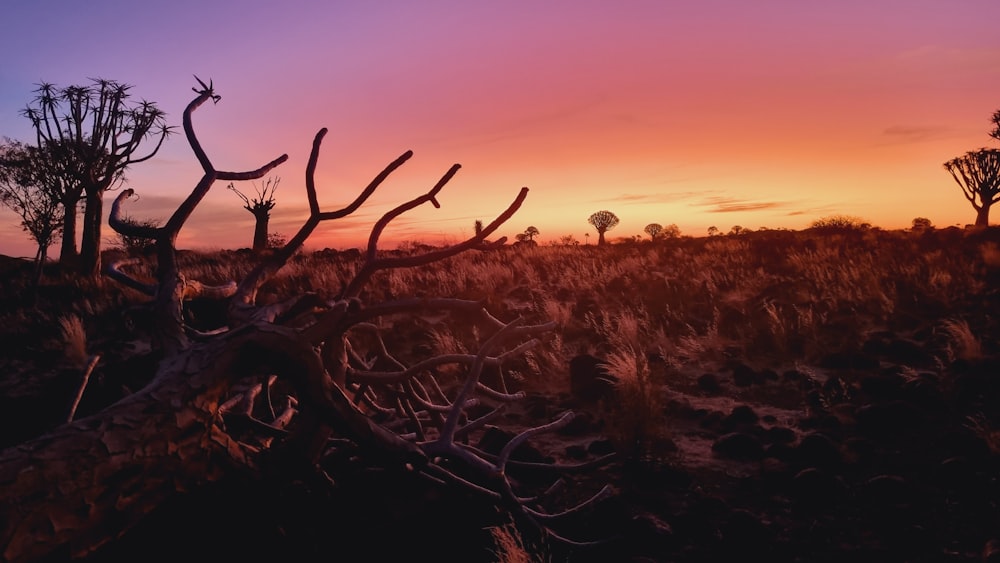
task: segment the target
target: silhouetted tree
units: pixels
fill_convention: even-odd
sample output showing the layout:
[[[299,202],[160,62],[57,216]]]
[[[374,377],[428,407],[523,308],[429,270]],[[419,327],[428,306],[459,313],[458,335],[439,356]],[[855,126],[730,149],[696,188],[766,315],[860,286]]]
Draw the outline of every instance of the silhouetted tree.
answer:
[[[934,228],[930,219],[923,217],[917,217],[912,220],[912,230],[919,232],[928,231]]]
[[[708,227],[707,232],[708,236],[716,236],[720,234],[720,233],[719,229],[715,226],[712,226]]]
[[[268,229],[270,213],[275,205],[274,195],[281,178],[270,178],[260,187],[254,184],[257,196],[251,199],[237,189],[233,183],[229,184],[228,188],[238,195],[244,201],[244,208],[251,212],[255,218],[255,226],[252,249],[256,253],[268,248]]]
[[[147,160],[156,154],[171,129],[165,125],[165,115],[154,103],[146,101],[132,103],[130,99],[130,85],[110,80],[94,79],[90,85],[75,85],[61,88],[49,83],[41,83],[35,91],[36,99],[23,112],[35,128],[38,148],[48,149],[52,159],[48,161],[55,171],[67,176],[64,196],[65,216],[63,237],[75,240],[75,210],[82,190],[86,202],[80,256],[81,273],[95,277],[100,271],[101,224],[103,213],[103,195],[122,181],[128,166]],[[155,147],[140,156],[139,147],[149,138],[156,140]],[[75,253],[75,243],[64,244],[61,260]]]
[[[481,220],[476,220],[474,224],[474,232],[476,236],[480,235],[483,229],[483,224]]]
[[[599,235],[598,245],[605,245],[605,234],[608,230],[612,230],[619,222],[619,218],[612,212],[606,210],[602,210],[592,214],[587,220],[597,231]]]
[[[867,230],[871,228],[871,224],[862,218],[846,215],[832,215],[817,219],[811,222],[810,227],[815,229],[830,230],[842,230],[846,231],[857,230]]]
[[[37,244],[35,259],[34,284],[38,285],[47,256],[48,248],[60,234],[63,222],[61,201],[52,188],[52,183],[46,174],[48,168],[44,164],[44,155],[35,147],[28,147],[21,143],[6,139],[0,145],[0,203],[17,213],[21,218],[21,227]]]
[[[659,234],[660,238],[678,238],[681,233],[680,228],[675,224],[670,224],[663,228]]]
[[[540,234],[539,230],[533,226],[528,226],[524,232],[525,239],[529,241],[533,241],[534,237]]]
[[[644,232],[650,236],[651,240],[655,240],[659,234],[663,229],[662,225],[656,223],[652,223],[645,226]]]
[[[996,139],[1000,140],[1000,110],[996,110],[992,115],[991,120],[994,125],[994,129],[990,132],[990,136]]]
[[[1000,194],[1000,150],[984,148],[974,151],[968,152],[964,155],[945,162],[944,166],[963,190],[963,194],[976,211],[975,226],[980,227],[988,226],[990,206],[997,201]],[[998,115],[994,114],[994,119],[998,119]]]

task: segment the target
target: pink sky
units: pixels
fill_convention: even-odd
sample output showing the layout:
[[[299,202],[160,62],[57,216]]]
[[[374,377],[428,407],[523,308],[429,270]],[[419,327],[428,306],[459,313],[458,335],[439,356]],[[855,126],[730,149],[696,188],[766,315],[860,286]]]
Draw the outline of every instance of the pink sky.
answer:
[[[20,115],[40,80],[68,86],[99,77],[133,83],[135,96],[157,102],[175,126],[193,95],[194,75],[213,80],[222,102],[202,107],[194,116],[196,132],[218,169],[252,169],[285,152],[291,158],[271,175],[281,178],[271,230],[291,236],[305,218],[304,168],[313,135],[328,126],[317,177],[321,207],[332,210],[346,204],[386,164],[408,149],[415,154],[354,217],[320,226],[308,246],[344,248],[364,244],[371,224],[388,209],[427,190],[455,162],[464,167],[440,195],[441,209],[421,209],[397,219],[384,236],[387,249],[406,239],[436,244],[470,236],[476,218],[488,223],[525,185],[531,189],[524,207],[500,232],[511,237],[530,225],[539,228],[542,243],[596,233],[586,220],[595,210],[612,210],[622,221],[609,237],[640,235],[647,223],[678,224],[683,234],[702,236],[708,227],[803,228],[815,219],[834,214],[858,216],[884,228],[903,228],[922,215],[938,226],[971,223],[975,213],[941,163],[967,151],[1000,143],[989,138],[990,115],[1000,107],[1000,3],[995,0],[764,1],[344,2],[222,2],[184,0],[153,6],[122,1],[7,0],[0,7],[0,136],[33,140],[28,121]],[[182,134],[170,139],[155,159],[129,171],[129,184],[141,197],[126,208],[133,217],[165,220],[202,174]],[[195,213],[178,242],[183,248],[236,248],[250,245],[254,219],[220,182]],[[33,250],[12,212],[0,211],[0,254],[31,255]]]

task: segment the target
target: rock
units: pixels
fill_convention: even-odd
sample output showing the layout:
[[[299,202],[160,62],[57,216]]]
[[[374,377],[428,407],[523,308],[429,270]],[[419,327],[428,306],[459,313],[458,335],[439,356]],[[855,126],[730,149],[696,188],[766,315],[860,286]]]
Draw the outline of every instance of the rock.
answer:
[[[715,441],[712,446],[712,450],[725,457],[733,459],[748,460],[758,460],[762,458],[764,451],[762,443],[757,437],[747,433],[741,432],[733,432],[722,436]]]
[[[783,426],[773,426],[764,431],[764,440],[773,444],[790,444],[796,440],[797,436],[794,430]]]
[[[748,510],[740,509],[735,509],[728,516],[721,527],[722,540],[728,549],[733,550],[759,549],[773,539],[772,529],[757,516]]]
[[[818,432],[812,432],[803,437],[795,450],[797,460],[803,466],[808,466],[826,469],[834,469],[842,463],[842,455],[838,446],[828,435]]]
[[[722,388],[719,378],[714,373],[706,373],[698,377],[697,382],[698,388],[709,395],[715,395],[721,392]]]
[[[758,416],[751,406],[744,404],[735,406],[726,420],[727,424],[738,425],[752,425],[757,423],[759,419]]]
[[[914,434],[922,432],[926,416],[920,410],[910,403],[900,400],[895,400],[882,403],[875,403],[862,406],[856,412],[856,418],[859,428],[863,431],[878,436],[893,436],[905,434]]]
[[[732,377],[735,385],[741,387],[748,387],[760,381],[756,372],[749,366],[741,362],[737,362],[732,367]]]
[[[827,507],[836,503],[843,498],[846,487],[843,480],[829,472],[815,467],[809,467],[798,472],[792,479],[792,487],[791,492],[795,500],[804,506],[816,508]]]
[[[860,386],[863,393],[872,401],[882,401],[895,400],[900,398],[905,379],[901,375],[894,373],[884,373],[880,374],[868,375],[861,379]]]
[[[616,452],[615,448],[612,442],[608,439],[602,439],[593,440],[587,447],[587,452],[593,455],[600,456],[606,455]]]

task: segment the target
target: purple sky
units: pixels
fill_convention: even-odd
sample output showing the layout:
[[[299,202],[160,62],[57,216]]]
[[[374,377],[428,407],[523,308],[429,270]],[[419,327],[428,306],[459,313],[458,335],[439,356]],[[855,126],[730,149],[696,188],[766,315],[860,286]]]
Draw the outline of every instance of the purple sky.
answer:
[[[489,221],[513,199],[521,185],[531,188],[526,204],[500,233],[510,236],[536,225],[543,243],[594,232],[585,219],[596,210],[612,210],[622,221],[608,237],[640,235],[646,223],[678,224],[683,234],[704,235],[708,226],[805,228],[814,219],[835,214],[855,215],[885,228],[907,227],[915,216],[926,216],[939,226],[972,223],[975,214],[941,163],[965,152],[997,143],[988,136],[991,113],[1000,108],[1000,3],[995,0],[763,1],[537,2],[333,2],[177,1],[153,4],[118,1],[5,0],[0,7],[0,135],[27,141],[34,135],[21,114],[36,83],[83,84],[92,76],[130,83],[137,99],[155,100],[175,126],[193,95],[194,75],[213,81],[223,101],[200,108],[193,120],[206,151],[221,170],[252,169],[285,152],[291,158],[272,173],[281,179],[271,230],[291,236],[305,218],[304,167],[315,131],[329,127],[316,177],[323,209],[345,205],[387,163],[411,148],[415,154],[354,217],[318,228],[310,247],[363,245],[371,223],[391,207],[426,190],[455,162],[464,166],[440,196],[442,209],[422,208],[395,221],[384,236],[387,248],[407,239],[436,244],[470,236],[475,219]],[[128,171],[129,184],[141,197],[127,208],[131,216],[163,220],[202,175],[182,135],[174,136],[153,160]],[[251,244],[254,219],[220,182],[196,212],[179,241],[186,248],[235,248]],[[12,212],[0,211],[0,254],[32,255],[32,248]]]

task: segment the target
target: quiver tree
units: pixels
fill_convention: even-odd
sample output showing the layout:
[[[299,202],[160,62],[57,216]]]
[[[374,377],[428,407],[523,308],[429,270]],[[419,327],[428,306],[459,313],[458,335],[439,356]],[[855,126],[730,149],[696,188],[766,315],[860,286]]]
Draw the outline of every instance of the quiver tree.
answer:
[[[270,178],[259,188],[255,183],[256,197],[250,198],[237,189],[231,182],[228,187],[244,202],[244,207],[255,217],[255,227],[252,248],[253,252],[261,252],[268,247],[268,228],[270,213],[275,205],[274,196],[281,178]]]
[[[75,257],[76,207],[81,197],[85,198],[84,216],[80,255],[81,273],[96,277],[100,272],[101,229],[104,193],[120,184],[128,167],[152,158],[157,152],[170,131],[165,122],[165,115],[153,102],[143,101],[133,103],[130,96],[131,85],[103,79],[93,79],[91,85],[81,86],[77,85],[60,88],[48,83],[39,84],[33,103],[22,112],[31,122],[36,132],[37,146],[48,151],[51,157],[50,166],[67,180],[61,193],[64,209],[63,243],[60,260],[64,262]],[[140,153],[140,148],[152,144],[150,148]]]
[[[588,219],[588,223],[592,225],[597,231],[599,235],[598,245],[605,245],[605,233],[619,224],[619,218],[613,213],[607,210],[603,210],[593,213]]]
[[[241,281],[213,287],[188,279],[179,268],[175,242],[187,219],[216,182],[259,179],[288,159],[285,154],[253,171],[229,172],[217,169],[194,132],[192,113],[210,99],[218,100],[211,85],[203,86],[183,114],[183,130],[205,174],[162,227],[135,225],[123,219],[123,207],[134,191],[122,190],[113,203],[109,222],[116,231],[156,240],[156,279],[147,281],[129,273],[137,259],[107,265],[109,276],[150,296],[158,368],[147,386],[93,415],[56,428],[35,440],[0,451],[0,553],[7,562],[39,560],[59,554],[84,555],[115,539],[173,495],[231,475],[269,475],[269,481],[305,478],[319,487],[334,487],[339,478],[337,460],[363,459],[385,470],[426,477],[428,485],[457,487],[504,510],[525,530],[535,530],[549,538],[574,543],[556,532],[561,515],[573,514],[608,494],[607,487],[580,505],[555,514],[543,509],[547,496],[527,493],[516,476],[521,465],[510,457],[515,449],[536,434],[564,427],[573,417],[566,412],[550,423],[520,431],[496,455],[468,446],[468,439],[524,394],[506,389],[503,364],[535,347],[554,323],[529,324],[523,317],[503,320],[490,314],[480,302],[436,296],[368,303],[366,287],[376,275],[391,269],[417,267],[473,249],[488,249],[504,244],[483,242],[518,210],[528,193],[523,187],[508,207],[475,236],[450,246],[410,256],[382,255],[377,248],[381,234],[395,218],[425,203],[439,208],[438,195],[460,167],[456,164],[428,191],[385,213],[372,227],[362,263],[345,286],[324,299],[318,293],[292,296],[283,301],[258,303],[257,294],[289,260],[320,223],[352,215],[391,173],[413,156],[409,150],[391,163],[348,205],[338,210],[321,210],[314,177],[326,128],[315,135],[304,177],[310,215],[285,246],[263,257]],[[399,316],[449,312],[474,322],[481,337],[476,352],[405,358],[392,350],[382,332]],[[184,323],[184,302],[195,297],[228,299],[228,322],[209,333]],[[557,473],[581,467],[531,463],[531,470]],[[485,369],[500,374],[498,386],[488,386],[479,378]],[[440,377],[445,368],[461,377],[449,383]]]
[[[1000,198],[1000,150],[985,148],[968,152],[964,155],[945,162],[944,167],[952,176],[962,189],[964,195],[976,211],[975,227],[988,227],[990,207]]]
[[[658,236],[663,230],[663,226],[657,223],[652,223],[644,226],[644,232],[650,236],[651,240],[656,240]]]
[[[33,282],[36,286],[40,279],[47,256],[49,246],[60,234],[63,224],[62,206],[58,193],[59,178],[51,178],[44,160],[45,156],[38,148],[26,146],[16,141],[6,140],[0,145],[0,203],[20,215],[22,228],[37,244]]]

